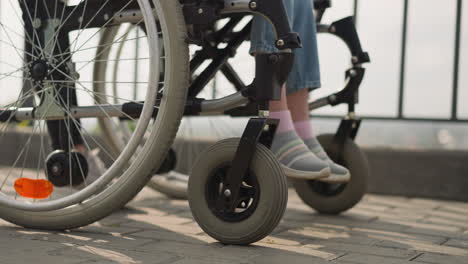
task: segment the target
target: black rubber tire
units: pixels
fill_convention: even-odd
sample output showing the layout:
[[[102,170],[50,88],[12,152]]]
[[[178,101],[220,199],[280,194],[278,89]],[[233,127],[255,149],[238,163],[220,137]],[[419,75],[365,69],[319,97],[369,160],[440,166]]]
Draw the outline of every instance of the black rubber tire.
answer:
[[[326,188],[332,186],[327,183],[306,180],[290,179],[297,193],[304,203],[321,213],[326,214],[338,214],[350,209],[356,205],[363,197],[367,190],[367,180],[370,173],[367,157],[353,140],[349,139],[345,142],[343,151],[340,155],[341,159],[340,165],[344,166],[350,171],[351,179],[348,184],[334,185],[337,191],[326,194],[320,191],[321,188]],[[328,154],[332,143],[334,134],[325,134],[318,136],[318,139]]]
[[[208,206],[206,195],[207,184],[214,170],[223,164],[229,164],[234,158],[239,142],[239,138],[231,138],[219,142],[210,147],[203,153],[195,164],[190,177],[188,190],[190,207],[192,211],[193,216],[202,229],[209,235],[222,243],[226,244],[245,245],[253,243],[269,235],[278,224],[282,217],[286,208],[288,196],[287,180],[279,163],[269,149],[258,143],[250,165],[250,170],[256,177],[260,191],[258,202],[254,211],[247,218],[240,221],[224,221],[213,213]]]

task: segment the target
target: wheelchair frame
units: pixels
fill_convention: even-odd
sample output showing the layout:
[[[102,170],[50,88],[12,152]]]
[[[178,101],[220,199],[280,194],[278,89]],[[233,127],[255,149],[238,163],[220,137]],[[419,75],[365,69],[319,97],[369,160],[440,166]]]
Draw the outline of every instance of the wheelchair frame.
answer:
[[[228,114],[232,116],[259,116],[250,119],[240,141],[236,139],[219,143],[210,154],[214,156],[228,147],[228,152],[223,153],[223,165],[230,164],[221,185],[209,190],[217,194],[213,205],[206,207],[203,195],[197,191],[209,189],[193,187],[190,203],[202,200],[202,206],[191,208],[195,218],[206,232],[224,243],[247,244],[255,242],[269,234],[279,222],[285,210],[287,201],[286,166],[280,164],[269,150],[279,121],[268,117],[269,101],[280,99],[281,88],[291,69],[294,57],[292,50],[301,46],[299,35],[291,31],[282,0],[181,0],[182,5],[176,2],[138,1],[143,4],[141,11],[135,8],[135,1],[117,0],[96,0],[90,2],[86,1],[74,6],[68,6],[65,1],[56,2],[65,20],[60,26],[57,15],[51,16],[52,5],[34,6],[33,1],[20,1],[25,31],[36,36],[30,44],[26,43],[26,63],[23,77],[35,84],[34,88],[24,85],[23,89],[43,92],[37,107],[31,107],[22,103],[0,109],[0,122],[31,120],[46,120],[51,140],[58,139],[58,144],[53,144],[54,151],[46,159],[46,163],[58,153],[62,160],[46,166],[47,186],[52,187],[52,181],[48,175],[64,177],[56,164],[63,165],[63,160],[68,159],[68,169],[82,161],[70,160],[74,152],[71,142],[77,142],[76,137],[81,138],[79,118],[92,117],[140,118],[138,124],[147,125],[152,116],[157,116],[161,101],[156,100],[158,91],[154,85],[146,95],[145,101],[120,104],[97,105],[82,107],[78,106],[76,95],[77,73],[72,59],[70,38],[67,34],[76,29],[102,28],[127,22],[137,24],[145,17],[150,38],[157,39],[157,22],[152,14],[160,3],[177,15],[175,25],[184,27],[184,22],[179,10],[181,6],[189,34],[187,41],[204,47],[190,63],[192,73],[205,59],[213,59],[212,64],[191,84],[185,108],[185,115],[205,115]],[[100,201],[100,197],[92,195],[100,192],[127,164],[147,129],[139,125],[134,132],[138,137],[132,137],[121,162],[110,169],[90,185],[66,197],[35,204],[9,199],[0,199],[4,205],[13,209],[5,217],[22,225],[42,228],[77,227],[105,216],[110,211],[105,207],[118,200],[116,206],[129,201],[132,193],[124,193],[122,185],[138,192],[147,182],[146,174],[155,165],[149,162],[150,154],[144,157],[144,163],[133,163],[131,167],[136,169],[124,174],[124,179],[115,186],[116,193],[105,192],[106,198],[96,208],[94,202]],[[361,64],[370,60],[362,50],[351,17],[328,25],[319,26],[319,32],[329,32],[344,40],[351,50],[353,67],[348,71],[348,85],[342,91],[311,103],[310,108],[314,109],[329,104],[347,103],[349,107],[348,120],[343,121],[336,137],[347,134],[345,139],[356,134],[359,121],[354,116],[354,106],[357,101],[357,90],[364,74]],[[261,14],[273,24],[277,38],[275,44],[280,52],[265,54],[257,54],[255,79],[251,85],[244,85],[227,61],[241,43],[247,40],[250,29],[250,23],[237,34],[232,31],[244,14]],[[221,215],[235,215],[243,196],[242,188],[253,168],[263,183],[263,209],[252,218],[233,218],[239,234],[219,233],[225,226],[225,222],[211,228],[203,228],[203,220]],[[170,129],[161,125],[162,131],[168,131],[163,139],[166,145],[156,145],[157,137],[153,136],[146,153],[155,153],[161,162],[177,130],[184,105],[175,104],[185,99],[182,95],[187,87],[178,84],[187,83],[184,77],[184,82],[178,82],[173,86],[178,93],[172,93],[166,98],[173,100],[172,109],[179,108],[170,116],[179,118]],[[224,73],[237,89],[237,93],[218,99],[206,100],[195,97],[219,69]],[[183,54],[172,53],[180,62],[187,63],[186,45],[181,41],[186,33],[185,29],[177,32],[176,45]],[[192,186],[206,186],[205,177],[213,176],[205,170],[213,170],[211,164],[201,168],[198,174],[194,173]],[[214,35],[210,33],[213,23],[223,17],[230,17],[231,21]],[[23,218],[22,210],[37,213],[36,223]],[[71,210],[71,214],[64,214],[63,218],[47,213],[62,209]],[[209,43],[228,42],[227,49],[219,50]],[[93,196],[93,202],[76,207],[70,205],[79,204]],[[252,228],[243,229],[245,219],[251,222]],[[63,122],[63,128],[51,126],[51,122]],[[148,83],[155,85],[157,81],[153,74]],[[295,177],[304,181],[312,181],[317,178]],[[30,16],[29,10],[35,10],[35,20]],[[84,182],[86,172],[78,171]],[[157,42],[152,42],[151,51],[155,50]],[[326,9],[319,9],[320,19]],[[75,182],[69,178],[70,190]],[[65,219],[68,223],[57,223],[61,219]],[[86,9],[95,11],[84,15]],[[215,156],[208,160],[219,162]],[[254,214],[256,205],[248,212]],[[258,198],[260,190],[253,190]],[[359,192],[357,198],[362,197],[363,192]],[[33,195],[27,198],[39,198]],[[70,168],[69,177],[73,176]]]
[[[214,1],[200,0],[182,0],[185,17],[189,28],[193,28],[198,32],[203,29],[206,25],[214,22],[227,14],[238,13],[254,13],[263,15],[271,21],[274,25],[278,36],[277,47],[287,53],[292,49],[300,47],[300,41],[298,35],[290,30],[284,9],[280,0],[270,1],[268,5],[265,0],[218,0]],[[131,5],[125,4],[126,0],[110,1],[107,8],[99,8],[92,17],[82,17],[76,10],[84,9],[84,6],[67,6],[63,4],[64,16],[73,21],[60,29],[61,37],[65,39],[67,34],[85,24],[81,29],[112,26],[120,23],[141,21],[141,11],[136,9]],[[128,103],[120,105],[105,105],[97,107],[73,107],[69,110],[74,118],[106,117],[138,117],[141,110],[141,105]],[[217,111],[239,105],[245,102],[238,94],[215,102],[208,101],[201,104],[202,112],[208,112]],[[17,121],[32,120],[36,119],[34,108],[3,109],[0,115],[0,123],[12,119]],[[65,113],[50,111],[41,119],[46,120],[59,120],[64,119]],[[63,65],[63,73],[73,75],[72,71],[73,67],[65,64],[70,58],[62,62],[56,68]],[[26,20],[26,30],[42,27],[39,20],[47,18],[39,16],[38,25],[34,25]],[[48,30],[54,30],[53,25],[46,25],[44,32]],[[39,10],[38,14],[46,15],[45,10]],[[106,110],[107,115],[103,117],[102,108]],[[59,80],[62,74],[61,72],[55,79]],[[97,5],[102,0],[91,2]],[[54,103],[54,99],[49,101]]]
[[[257,102],[251,98],[257,88],[253,84],[248,85],[244,83],[227,60],[235,56],[237,50],[241,44],[249,39],[250,35],[251,21],[236,33],[232,30],[237,27],[243,18],[245,14],[228,15],[229,21],[221,28],[216,31],[212,28],[207,28],[204,23],[202,32],[193,33],[194,39],[190,40],[203,48],[196,52],[190,63],[190,69],[192,74],[207,60],[213,61],[191,82],[187,103],[186,115],[229,115],[234,117],[247,116],[255,116],[258,108]],[[327,8],[331,7],[331,0],[314,0],[316,13],[317,27],[317,32],[332,34],[344,42],[350,51],[352,66],[345,73],[347,81],[343,89],[333,94],[313,101],[309,103],[309,109],[312,111],[325,106],[335,106],[343,103],[348,105],[348,114],[341,121],[335,136],[335,147],[330,155],[333,159],[338,157],[347,138],[355,139],[362,120],[355,115],[355,105],[358,101],[360,85],[365,75],[365,69],[362,64],[370,62],[370,57],[363,49],[355,26],[353,17],[346,17],[329,25],[321,23],[322,18]],[[207,100],[196,98],[203,89],[215,76],[220,71],[238,92],[220,99]],[[221,49],[217,48],[222,42],[227,46]],[[209,34],[202,34],[210,29]]]
[[[267,147],[276,127],[275,122],[268,120],[268,101],[280,98],[280,86],[286,79],[292,64],[293,57],[290,51],[301,46],[299,36],[291,31],[283,5],[282,0],[219,0],[181,0],[183,11],[189,34],[188,42],[202,46],[202,50],[198,51],[190,62],[191,74],[206,60],[212,60],[208,67],[197,77],[193,79],[188,91],[185,115],[211,115],[252,116],[259,115],[261,119],[252,119],[247,127],[245,136],[253,134],[255,143],[260,139],[265,126],[270,129],[268,141],[262,139]],[[367,53],[363,51],[351,16],[328,25],[319,23],[316,30],[320,33],[330,33],[344,41],[350,50],[352,67],[346,71],[347,83],[344,89],[336,93],[309,103],[310,111],[328,105],[337,105],[343,103],[348,104],[348,115],[342,120],[335,137],[335,150],[330,154],[332,158],[338,157],[346,138],[355,139],[361,120],[355,117],[355,105],[358,101],[358,90],[365,73],[362,64],[370,61]],[[229,58],[233,57],[237,48],[249,38],[251,21],[238,32],[232,32],[245,15],[254,13],[266,17],[273,25],[277,36],[276,47],[282,52],[271,54],[257,54],[256,59],[256,77],[253,83],[249,85],[244,84],[228,62]],[[114,1],[105,8],[100,8],[93,16],[79,17],[80,12],[74,12],[86,7],[81,6],[68,6],[62,4],[65,15],[73,22],[61,28],[59,42],[67,46],[66,35],[85,23],[87,28],[110,26],[125,22],[135,22],[142,18],[141,12],[128,2],[122,1]],[[138,118],[144,108],[139,102],[131,102],[118,105],[105,105],[81,107],[76,106],[76,95],[73,91],[70,98],[62,98],[67,102],[72,101],[72,106],[69,110],[73,118],[103,117]],[[40,116],[49,122],[66,119],[67,115],[51,93],[45,93],[45,97],[38,108],[24,107],[3,110],[0,115],[0,122],[14,119],[18,121],[33,120]],[[219,99],[207,100],[196,97],[219,70],[236,87],[237,93]],[[62,80],[66,75],[73,76],[73,65],[68,57],[54,68],[62,66],[61,71],[56,73],[55,80]],[[318,23],[325,11],[330,5],[330,0],[318,0],[316,7]],[[214,22],[222,18],[230,18],[229,22],[217,31],[213,31]],[[54,30],[53,25],[45,25],[43,38],[47,38],[47,31]],[[244,153],[253,151],[247,144],[239,149]],[[32,30],[43,25],[26,24],[26,29]],[[44,102],[53,106],[48,111],[43,111]],[[216,48],[221,42],[228,45],[222,49]],[[71,89],[62,89],[60,97],[70,96],[62,93]],[[156,117],[159,100],[152,115]],[[67,146],[55,146],[55,149],[67,149]],[[237,164],[239,168],[246,168],[244,159],[244,165]],[[257,122],[262,124],[260,130],[258,125],[250,124]],[[73,124],[69,124],[74,130],[79,129]],[[92,2],[98,6],[101,0]],[[28,5],[27,1],[21,5]],[[51,49],[50,53],[57,52]]]
[[[250,116],[256,114],[252,110],[251,100],[253,92],[253,85],[246,85],[235,72],[227,60],[234,56],[237,48],[249,38],[250,23],[237,33],[232,33],[233,29],[247,13],[257,13],[261,12],[260,6],[255,8],[260,11],[254,11],[249,7],[254,3],[259,3],[263,1],[235,0],[218,1],[218,6],[214,5],[209,1],[182,0],[184,4],[184,14],[187,22],[192,31],[189,41],[202,46],[203,50],[197,51],[190,63],[190,67],[192,74],[205,60],[213,60],[212,63],[190,84],[186,115],[204,115],[227,114],[233,116]],[[352,55],[352,67],[345,73],[348,81],[344,88],[339,92],[310,103],[309,108],[313,110],[327,105],[348,104],[350,113],[354,113],[354,106],[358,99],[357,92],[365,71],[362,64],[370,61],[367,53],[362,50],[358,35],[351,16],[328,25],[317,24],[317,33],[329,33],[336,36],[346,43]],[[71,12],[75,7],[65,7],[65,16],[70,16],[70,20],[75,22],[62,29],[64,35],[79,27],[78,21],[90,24],[86,28],[109,26],[126,22],[133,22],[141,20],[141,12],[130,6],[120,13],[115,11],[121,8],[121,4],[111,8],[100,9],[96,15],[99,19],[88,17],[79,18],[79,12]],[[222,98],[213,100],[202,100],[195,97],[205,87],[219,70],[234,86],[238,93]],[[281,24],[288,21],[278,21],[273,19],[272,23],[276,26],[278,34],[285,36],[277,41],[278,47],[286,51],[290,49],[299,47],[297,40],[297,35]],[[123,117],[121,111],[131,117],[137,117],[141,110],[137,104],[128,103],[121,105],[103,106],[110,117]],[[12,109],[8,111],[3,111],[0,117],[0,121],[4,121],[12,117],[19,121],[28,120],[34,120],[33,109]],[[99,117],[101,111],[92,107],[77,107],[71,109],[74,118]],[[231,20],[218,31],[208,34],[203,33],[211,26],[214,21],[228,16]],[[316,0],[317,19],[319,23],[323,14],[330,5],[330,0]],[[63,113],[45,115],[45,120],[54,120],[63,119]],[[216,44],[227,43],[227,48],[217,49]],[[271,16],[284,16],[273,12]],[[219,3],[224,3],[224,8],[219,7]],[[237,108],[245,104],[249,106]]]

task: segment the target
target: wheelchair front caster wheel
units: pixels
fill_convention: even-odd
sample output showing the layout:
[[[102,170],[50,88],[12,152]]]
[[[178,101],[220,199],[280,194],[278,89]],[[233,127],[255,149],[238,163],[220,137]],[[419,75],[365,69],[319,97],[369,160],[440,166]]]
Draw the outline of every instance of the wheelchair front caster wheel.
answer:
[[[339,153],[340,159],[339,164],[345,167],[350,171],[351,179],[348,183],[343,184],[327,183],[318,181],[291,179],[293,185],[298,195],[307,205],[321,213],[328,214],[338,214],[347,210],[353,207],[361,200],[367,189],[367,182],[370,172],[368,162],[365,155],[352,139],[346,139],[342,153]],[[327,153],[330,153],[334,135],[332,134],[326,134],[318,137],[319,141]]]
[[[239,145],[240,139],[233,138],[221,141],[208,148],[200,157],[194,166],[189,181],[188,189],[189,203],[193,216],[202,229],[209,235],[224,244],[247,245],[255,242],[270,234],[277,225],[282,217],[286,208],[288,195],[287,182],[280,165],[271,151],[261,144],[257,144],[248,172],[245,176],[240,189],[239,196],[236,202],[237,207],[232,213],[217,208],[216,203],[217,199],[221,194],[222,186]]]

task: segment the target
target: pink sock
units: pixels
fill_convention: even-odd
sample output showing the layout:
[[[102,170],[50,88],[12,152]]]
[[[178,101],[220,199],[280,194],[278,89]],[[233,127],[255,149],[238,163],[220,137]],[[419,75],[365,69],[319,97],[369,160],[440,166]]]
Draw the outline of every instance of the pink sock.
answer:
[[[306,120],[302,121],[294,122],[294,127],[297,133],[301,139],[306,140],[304,139],[309,139],[314,137],[312,130],[311,123],[310,125],[310,120]]]
[[[293,124],[291,115],[289,110],[283,110],[285,111],[270,112],[270,118],[273,118],[281,120],[277,129],[277,133],[280,133],[290,131],[294,129],[294,125]]]

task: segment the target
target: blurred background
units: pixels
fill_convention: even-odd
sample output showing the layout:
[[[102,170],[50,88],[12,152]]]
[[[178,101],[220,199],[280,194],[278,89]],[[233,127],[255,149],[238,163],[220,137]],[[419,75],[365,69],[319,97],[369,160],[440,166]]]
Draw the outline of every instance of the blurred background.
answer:
[[[325,14],[323,22],[327,24],[347,16],[356,15],[356,23],[363,47],[371,55],[371,64],[365,64],[366,75],[360,89],[360,101],[356,111],[358,115],[367,119],[362,125],[358,140],[361,144],[373,146],[390,146],[420,149],[418,148],[468,149],[468,122],[468,106],[464,103],[468,101],[468,5],[459,0],[438,1],[434,0],[400,0],[396,1],[374,0],[332,1],[332,6]],[[322,88],[312,94],[313,98],[325,96],[344,87],[344,72],[350,65],[350,56],[343,42],[329,34],[319,34],[319,50],[322,79]],[[319,118],[314,119],[314,128],[317,133],[332,132],[338,123],[329,116],[342,116],[346,111],[346,105],[336,107],[324,107],[311,114]],[[254,69],[253,58],[248,55],[249,44],[245,43],[231,62],[243,79],[248,83],[252,80]],[[229,89],[230,84],[220,73],[212,84],[213,93],[222,94]],[[229,124],[237,123],[230,119]],[[207,126],[203,124],[200,129]]]
[[[369,190],[376,192],[468,200],[466,193],[468,186],[468,166],[466,161],[468,156],[468,84],[468,2],[461,0],[393,0],[335,0],[326,12],[322,22],[328,24],[348,16],[354,16],[363,48],[370,54],[371,63],[365,64],[366,74],[360,89],[360,100],[355,113],[364,119],[356,141],[367,150],[373,172]],[[247,119],[224,117],[185,117],[179,130],[178,140],[184,147],[178,147],[178,154],[185,153],[178,163],[188,169],[202,148],[185,142],[214,142],[222,138],[241,135]],[[350,55],[344,44],[337,38],[329,34],[318,34],[322,82],[322,88],[311,94],[312,98],[320,98],[342,89],[345,83],[345,72],[350,66]],[[93,66],[99,37],[96,30],[92,29],[81,32],[76,44],[81,49],[72,55],[79,71],[81,84],[93,84]],[[312,113],[315,134],[334,133],[342,116],[346,114],[346,105],[334,107],[324,107]],[[250,83],[254,76],[254,59],[248,53],[249,43],[244,43],[230,62],[245,82]],[[137,79],[147,79],[148,73],[128,61],[118,68],[123,74],[118,74],[118,80],[136,91],[137,83],[131,83]],[[0,64],[0,69],[4,72],[20,67],[22,62],[13,46],[3,40],[0,44],[0,55],[6,63]],[[234,87],[219,73],[200,97],[211,98],[230,94]],[[120,58],[145,57],[144,41],[139,42],[138,30],[129,31],[128,39],[136,39],[121,49]],[[0,6],[0,16],[4,18],[7,27],[12,28],[17,15],[2,6],[9,6],[1,1]],[[0,86],[21,88],[22,76],[0,77]],[[84,91],[78,90],[79,104],[92,104],[93,97]],[[97,130],[96,120],[87,119],[82,121],[85,127]],[[0,95],[0,103],[5,103],[16,97],[15,93]],[[21,48],[21,36],[11,35],[12,40]],[[421,182],[431,182],[431,186],[421,187]],[[191,50],[192,55],[197,48],[193,46]],[[111,58],[118,56],[112,52]]]
[[[399,0],[395,1],[377,0],[332,1],[332,8],[327,10],[322,22],[328,24],[354,14],[363,49],[370,53],[371,63],[365,64],[366,74],[360,89],[360,101],[356,109],[357,115],[363,119],[356,141],[366,152],[371,166],[372,176],[369,180],[369,191],[376,193],[461,200],[468,201],[468,161],[468,43],[468,4],[461,0],[438,1],[434,0]],[[224,117],[214,118],[197,117],[184,120],[179,131],[179,138],[184,142],[207,142],[199,145],[179,147],[186,153],[191,148],[186,157],[187,165],[180,170],[188,170],[201,149],[218,139],[241,135],[246,119]],[[350,66],[350,55],[343,42],[329,34],[318,34],[322,82],[322,88],[312,93],[312,99],[326,96],[344,87],[344,73]],[[346,105],[334,107],[324,107],[312,113],[312,125],[315,134],[335,133],[341,119],[346,113]],[[230,62],[246,83],[250,83],[254,73],[254,60],[248,53],[249,44],[245,43]],[[228,82],[220,73],[207,90],[205,97],[216,97],[233,91]]]

